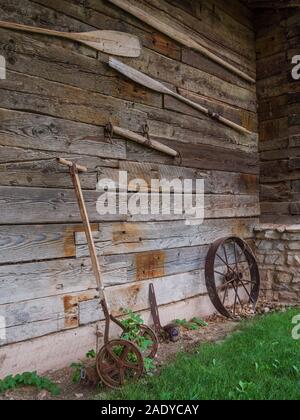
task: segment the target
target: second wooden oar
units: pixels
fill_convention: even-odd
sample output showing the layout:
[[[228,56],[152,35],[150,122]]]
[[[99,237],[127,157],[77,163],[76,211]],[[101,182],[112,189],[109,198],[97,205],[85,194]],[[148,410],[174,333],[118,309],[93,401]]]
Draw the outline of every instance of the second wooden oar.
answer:
[[[183,31],[178,30],[157,18],[143,7],[143,8],[138,7],[126,0],[109,0],[110,2],[136,17],[145,23],[168,36],[186,47],[194,49],[218,64],[247,81],[254,84],[256,81],[246,73],[219,57]]]
[[[0,21],[0,27],[3,28],[16,30],[33,33],[48,35],[76,41],[95,49],[95,50],[113,55],[128,57],[139,57],[141,52],[141,45],[139,40],[136,36],[122,32],[101,30],[81,33],[72,33],[56,31],[9,22]]]
[[[197,110],[214,119],[242,133],[251,134],[251,132],[245,128],[223,117],[218,114],[211,111],[204,107],[173,91],[168,88],[163,84],[157,81],[135,69],[119,61],[114,58],[110,57],[109,62],[109,66],[122,74],[130,79],[143,86],[160,93],[172,96],[185,103]]]

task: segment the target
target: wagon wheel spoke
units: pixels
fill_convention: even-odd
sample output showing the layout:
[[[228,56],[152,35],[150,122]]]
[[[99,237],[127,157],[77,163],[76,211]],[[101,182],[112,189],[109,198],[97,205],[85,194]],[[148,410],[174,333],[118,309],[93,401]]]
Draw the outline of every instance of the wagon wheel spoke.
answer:
[[[223,302],[222,302],[224,306],[226,299],[226,298],[228,291],[229,285],[227,285],[225,290],[223,298]]]
[[[119,373],[119,370],[117,366],[115,365],[108,365],[107,367],[103,367],[103,373],[108,375],[113,376],[117,373]]]
[[[122,366],[119,370],[120,380],[120,384],[123,385],[124,385],[125,381],[125,368],[123,367]]]
[[[218,274],[222,276],[225,276],[225,273],[220,272],[216,270],[214,271],[217,275]]]
[[[249,303],[250,301],[253,305],[254,303],[254,302],[249,292],[245,286],[242,279],[240,281],[249,298]]]
[[[236,309],[237,301],[239,301],[239,303],[243,309],[244,307],[244,305],[241,300],[239,295],[238,288],[239,287],[233,286],[235,291],[235,296],[234,311],[234,315],[236,315]]]
[[[236,272],[231,268],[230,264],[225,261],[218,253],[217,256],[233,274],[234,273]]]
[[[227,253],[226,249],[226,245],[223,244],[222,248],[223,246],[223,249],[226,263],[228,264],[229,262]]]
[[[238,262],[237,253],[236,245],[234,242],[234,252],[235,262],[236,272],[237,276],[239,272],[239,266]]]
[[[128,347],[124,347],[124,348],[120,357],[121,360],[124,361],[125,361],[129,353],[130,349]]]
[[[131,369],[135,371],[139,371],[139,365],[128,361],[126,361],[123,363],[126,368]]]
[[[245,249],[246,251],[245,245],[243,245],[243,249],[241,251],[239,257],[238,255],[238,260],[239,264],[241,261],[240,261],[242,256],[245,254]]]
[[[226,287],[228,288],[231,283],[232,285],[232,280],[228,281],[227,282],[223,284],[218,287],[217,288],[216,290],[218,291],[225,287]]]
[[[110,347],[109,348],[108,346],[106,350],[109,355],[114,362],[118,365],[120,364],[120,359],[113,351]]]

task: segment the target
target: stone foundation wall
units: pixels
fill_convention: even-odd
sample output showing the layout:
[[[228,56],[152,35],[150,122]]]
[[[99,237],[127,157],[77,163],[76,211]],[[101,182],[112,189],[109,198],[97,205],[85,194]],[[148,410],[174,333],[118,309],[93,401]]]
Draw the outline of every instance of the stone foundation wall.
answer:
[[[262,297],[272,301],[283,303],[289,303],[294,304],[300,302],[300,225],[273,225],[267,224],[265,225],[260,225],[255,228],[256,236],[256,254],[260,267],[262,286],[261,284],[262,293]]]

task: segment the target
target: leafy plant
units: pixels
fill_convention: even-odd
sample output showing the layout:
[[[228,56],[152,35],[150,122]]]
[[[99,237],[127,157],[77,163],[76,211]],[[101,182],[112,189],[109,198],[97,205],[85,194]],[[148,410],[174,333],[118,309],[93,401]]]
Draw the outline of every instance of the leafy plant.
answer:
[[[208,327],[209,324],[203,320],[199,318],[195,317],[190,321],[200,326],[201,327]]]
[[[187,321],[186,319],[179,320],[181,319],[176,319],[175,322],[178,325],[188,330],[197,330],[201,328],[199,327],[207,327],[208,325],[208,324],[199,318],[194,317],[191,321]]]
[[[25,372],[16,376],[10,375],[0,381],[0,394],[10,390],[14,390],[18,388],[28,386],[35,387],[39,390],[45,390],[51,393],[52,396],[56,396],[60,394],[60,390],[56,384],[52,382],[49,378],[40,376],[35,372]]]
[[[136,344],[140,350],[142,354],[150,348],[153,343],[150,339],[142,335],[140,328],[144,323],[141,317],[130,310],[124,310],[124,314],[127,316],[121,322],[125,329],[125,331],[122,336],[122,339],[130,341]],[[153,359],[144,356],[144,364],[145,370],[148,374],[150,371],[155,369],[155,365]],[[135,358],[135,354],[129,354],[128,357],[133,357]],[[130,361],[135,362],[135,360]]]
[[[82,377],[82,373],[85,369],[85,366],[83,362],[79,362],[77,363],[73,363],[69,366],[72,370],[72,381],[75,385],[76,384],[80,383]]]
[[[93,349],[91,350],[86,354],[86,358],[89,359],[95,359],[97,355],[95,350]]]
[[[81,380],[85,371],[86,367],[85,363],[83,361],[79,361],[81,362],[73,363],[70,366],[73,372],[72,375],[72,382],[75,384],[79,383]],[[89,359],[95,359],[97,355],[95,350],[93,349],[86,353],[86,358]]]

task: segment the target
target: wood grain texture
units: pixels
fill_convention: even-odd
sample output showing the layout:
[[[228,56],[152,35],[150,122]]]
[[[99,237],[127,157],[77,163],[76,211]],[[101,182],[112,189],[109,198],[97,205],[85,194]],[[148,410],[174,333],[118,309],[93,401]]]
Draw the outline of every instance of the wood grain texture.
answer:
[[[0,83],[0,308],[8,320],[8,341],[0,343],[0,370],[7,373],[63,367],[84,356],[87,351],[96,346],[95,321],[103,328],[103,314],[99,310],[95,283],[79,213],[68,170],[56,164],[55,158],[59,156],[87,167],[88,172],[80,177],[91,220],[104,282],[109,292],[109,302],[118,315],[123,305],[142,312],[146,322],[151,322],[148,300],[148,284],[154,280],[159,291],[161,320],[167,323],[178,317],[187,319],[213,312],[204,287],[203,269],[208,246],[220,236],[237,235],[250,240],[260,212],[258,180],[259,174],[257,100],[255,88],[195,51],[191,51],[172,39],[104,0],[77,1],[73,0],[12,0],[0,5],[1,19],[66,32],[87,32],[95,30],[123,31],[139,37],[144,48],[140,59],[123,61],[163,83],[168,88],[250,130],[252,134],[243,135],[215,122],[205,115],[173,98],[149,90],[121,77],[107,65],[108,57],[87,46],[38,34],[25,34],[6,29],[0,29],[0,54],[6,57],[8,78]],[[281,64],[283,58],[280,52],[272,55],[278,48],[270,38],[269,21],[264,30],[259,30],[260,99],[263,103],[258,114],[264,124],[259,132],[265,137],[260,147],[263,158],[262,170],[264,202],[275,192],[285,200],[284,212],[295,211],[285,197],[284,185],[291,183],[293,204],[299,192],[296,174],[300,171],[298,163],[297,116],[292,119],[288,135],[284,136],[287,113],[297,114],[298,89],[294,85],[289,97],[278,69],[268,73],[277,57]],[[256,74],[254,32],[251,11],[240,2],[217,0],[200,2],[193,0],[153,0],[138,2],[157,16],[194,37],[213,53],[254,78]],[[205,179],[206,219],[203,225],[187,226],[181,216],[100,216],[96,211],[96,181],[110,177],[118,183],[119,170],[128,172],[128,179]],[[151,138],[181,153],[183,162],[117,137],[105,138],[104,127],[109,122],[140,134],[148,123]],[[289,20],[287,30],[291,52],[297,48],[297,32]],[[277,41],[282,42],[282,33],[278,30]],[[279,88],[280,97],[273,96]],[[260,52],[267,48],[266,57]]]
[[[292,66],[291,61],[293,56],[297,54],[294,41],[297,37],[299,17],[299,12],[293,9],[261,11],[261,19],[257,22],[258,34],[257,42],[258,60],[258,82],[260,149],[262,217],[264,221],[271,221],[275,223],[290,223],[297,221],[297,206],[295,202],[297,193],[297,183],[300,179],[299,168],[299,144],[297,140],[299,133],[299,120],[300,100],[298,90],[298,83],[292,79],[291,74]],[[263,25],[263,17],[269,25]]]

